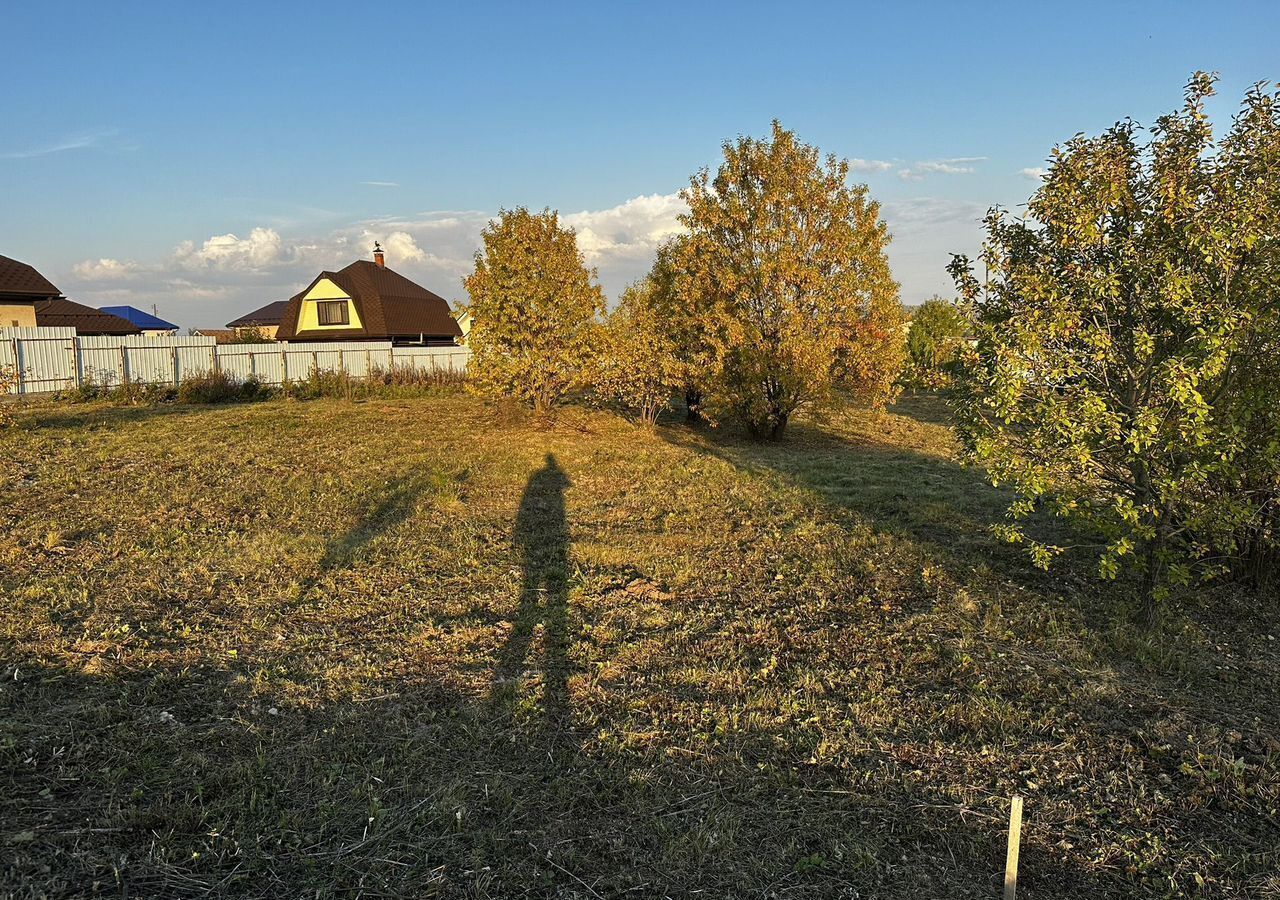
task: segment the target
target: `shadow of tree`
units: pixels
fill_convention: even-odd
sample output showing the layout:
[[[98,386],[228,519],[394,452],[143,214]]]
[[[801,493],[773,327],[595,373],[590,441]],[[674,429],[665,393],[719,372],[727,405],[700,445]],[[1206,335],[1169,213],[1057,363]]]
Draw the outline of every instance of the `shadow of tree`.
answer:
[[[412,517],[419,499],[431,489],[427,473],[417,472],[395,478],[382,485],[375,496],[367,500],[352,527],[332,538],[326,545],[321,557],[309,574],[300,584],[297,595],[300,601],[306,598],[326,576],[333,572],[350,567],[365,548],[382,535],[391,531]]]
[[[1049,574],[1035,567],[1021,547],[996,540],[990,526],[1003,520],[1013,494],[990,485],[979,471],[959,465],[951,459],[802,422],[791,425],[784,442],[757,443],[730,427],[715,429],[675,427],[662,430],[664,438],[693,452],[712,455],[752,474],[777,478],[810,491],[831,508],[849,512],[881,533],[910,539],[931,553],[970,568],[977,559],[1003,576],[1033,590],[1051,591],[1081,575],[1082,560],[1069,556]],[[1036,515],[1027,523],[1028,531],[1039,539],[1065,546],[1081,539],[1067,524],[1046,515]]]
[[[927,392],[908,392],[899,396],[893,404],[887,408],[890,413],[911,418],[921,423],[947,426],[953,424],[953,416],[945,398],[937,393]]]

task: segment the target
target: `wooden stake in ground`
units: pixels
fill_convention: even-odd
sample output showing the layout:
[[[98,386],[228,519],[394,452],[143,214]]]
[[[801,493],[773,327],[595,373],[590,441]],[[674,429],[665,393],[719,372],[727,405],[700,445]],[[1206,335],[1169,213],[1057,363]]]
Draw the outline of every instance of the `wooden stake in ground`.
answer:
[[[1023,804],[1023,799],[1015,794],[1011,800],[1005,875],[1003,900],[1016,900],[1017,877]]]

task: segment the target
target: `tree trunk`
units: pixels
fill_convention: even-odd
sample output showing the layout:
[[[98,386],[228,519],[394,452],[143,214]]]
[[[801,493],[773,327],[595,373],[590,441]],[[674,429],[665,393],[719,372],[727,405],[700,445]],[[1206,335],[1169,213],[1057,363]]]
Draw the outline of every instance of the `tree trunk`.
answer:
[[[704,420],[700,411],[703,399],[703,393],[697,388],[690,387],[685,389],[684,396],[686,408],[686,421],[690,423],[696,423]]]
[[[1148,541],[1144,553],[1145,570],[1143,574],[1138,615],[1138,624],[1148,632],[1154,631],[1159,623],[1162,611],[1158,594],[1163,586],[1166,567],[1165,553],[1167,545],[1167,523],[1162,519],[1155,523],[1155,536]]]
[[[769,434],[769,438],[774,441],[781,440],[786,429],[789,419],[789,415],[781,412],[777,417]]]

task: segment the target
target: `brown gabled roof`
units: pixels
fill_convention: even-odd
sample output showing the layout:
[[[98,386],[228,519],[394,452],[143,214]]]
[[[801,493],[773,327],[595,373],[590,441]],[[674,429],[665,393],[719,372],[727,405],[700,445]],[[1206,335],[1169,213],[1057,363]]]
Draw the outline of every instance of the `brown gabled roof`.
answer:
[[[35,298],[49,298],[61,296],[61,291],[33,267],[28,264],[0,255],[0,295],[29,295]]]
[[[279,325],[289,300],[281,300],[269,304],[227,323],[227,328],[233,329],[260,326]]]
[[[461,335],[461,330],[452,316],[447,301],[394,271],[370,261],[359,260],[336,272],[323,272],[304,290],[290,299],[282,315],[277,340],[330,340],[375,339],[423,335],[429,338],[453,338]],[[299,333],[295,331],[303,297],[323,278],[329,278],[350,296],[363,327],[347,329],[321,329]]]
[[[141,329],[125,319],[63,298],[37,300],[34,305],[37,327],[73,327],[80,335],[133,335],[141,333]]]

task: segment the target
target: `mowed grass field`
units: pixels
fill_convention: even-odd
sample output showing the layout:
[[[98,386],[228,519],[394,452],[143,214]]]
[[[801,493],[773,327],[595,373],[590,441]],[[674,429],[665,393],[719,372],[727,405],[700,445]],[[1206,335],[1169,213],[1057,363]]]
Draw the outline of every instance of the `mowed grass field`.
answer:
[[[448,394],[413,399],[144,408],[42,403],[17,409],[18,426],[0,433],[0,896],[257,897],[998,897],[1010,794],[1027,798],[1019,897],[1280,897],[1280,623],[1276,605],[1217,589],[1189,597],[1158,640],[1126,627],[1125,582],[1099,587],[1083,555],[1046,574],[988,534],[1008,498],[959,465],[943,407],[931,398],[800,425],[783,445],[755,446],[728,429],[638,428],[609,413],[570,409],[550,428],[519,410]]]

